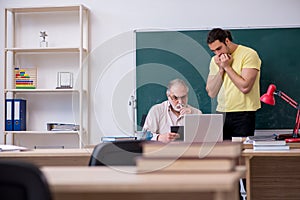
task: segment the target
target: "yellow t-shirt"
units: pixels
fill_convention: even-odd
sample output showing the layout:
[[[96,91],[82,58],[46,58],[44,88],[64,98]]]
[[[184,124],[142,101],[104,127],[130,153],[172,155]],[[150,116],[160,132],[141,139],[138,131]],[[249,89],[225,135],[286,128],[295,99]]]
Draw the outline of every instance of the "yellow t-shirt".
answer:
[[[261,61],[256,51],[248,47],[242,46],[243,45],[238,45],[237,49],[231,54],[233,58],[232,68],[237,74],[241,75],[241,73],[243,68],[254,68],[258,70],[258,73],[254,84],[252,89],[249,93],[245,94],[240,91],[234,84],[225,72],[223,79],[223,83],[218,94],[218,102],[217,111],[224,112],[252,111],[255,111],[261,107],[260,98],[260,92],[259,85],[260,75]],[[212,57],[210,64],[210,71],[209,75],[215,75],[219,72],[219,68]]]

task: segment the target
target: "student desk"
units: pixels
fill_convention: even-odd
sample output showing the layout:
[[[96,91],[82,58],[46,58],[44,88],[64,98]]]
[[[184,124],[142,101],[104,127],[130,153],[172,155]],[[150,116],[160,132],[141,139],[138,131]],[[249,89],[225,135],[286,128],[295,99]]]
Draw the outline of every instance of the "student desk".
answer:
[[[300,149],[296,149],[292,147],[289,151],[253,151],[253,149],[245,149],[242,154],[245,160],[247,170],[246,174],[247,184],[247,200],[254,199],[252,200],[268,199],[277,200],[300,199]]]
[[[89,148],[87,149],[38,149],[22,151],[10,151],[0,152],[0,160],[18,160],[30,162],[35,164],[39,166],[88,166],[89,160],[92,153],[93,149]]]
[[[230,200],[235,200],[239,199],[238,192],[238,183],[239,179],[245,172],[244,166],[233,172],[219,173],[155,173],[137,174],[134,167],[115,166],[115,167],[98,166],[96,167],[43,167],[41,168],[47,179],[54,198],[54,200],[74,200],[115,199],[130,200],[135,199],[158,200],[173,199],[171,200],[183,199]]]

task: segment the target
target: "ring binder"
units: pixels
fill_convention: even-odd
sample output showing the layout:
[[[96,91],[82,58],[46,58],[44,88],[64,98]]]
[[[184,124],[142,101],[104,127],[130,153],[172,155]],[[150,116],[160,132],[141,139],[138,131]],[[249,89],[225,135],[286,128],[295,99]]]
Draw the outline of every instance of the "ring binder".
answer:
[[[26,100],[22,99],[15,99],[13,100],[14,104],[14,121],[13,125],[14,131],[25,131],[26,129]]]
[[[5,131],[13,131],[13,117],[14,119],[13,114],[14,114],[13,107],[13,99],[6,99],[5,104]]]

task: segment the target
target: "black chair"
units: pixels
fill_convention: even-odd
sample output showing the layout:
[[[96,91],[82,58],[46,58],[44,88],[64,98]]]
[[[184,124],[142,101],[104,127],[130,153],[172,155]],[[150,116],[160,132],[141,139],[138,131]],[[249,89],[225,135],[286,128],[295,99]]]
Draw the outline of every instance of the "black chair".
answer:
[[[49,186],[43,173],[39,169],[38,167],[32,164],[19,161],[6,161],[2,160],[4,161],[0,161],[0,199],[3,200],[52,200],[50,191]]]
[[[135,157],[143,155],[142,154],[142,143],[145,141],[137,140],[134,140],[130,141],[118,141],[101,143],[97,145],[94,149],[89,162],[89,166],[108,166],[112,165],[117,166],[115,165],[126,166],[134,166],[135,164]]]

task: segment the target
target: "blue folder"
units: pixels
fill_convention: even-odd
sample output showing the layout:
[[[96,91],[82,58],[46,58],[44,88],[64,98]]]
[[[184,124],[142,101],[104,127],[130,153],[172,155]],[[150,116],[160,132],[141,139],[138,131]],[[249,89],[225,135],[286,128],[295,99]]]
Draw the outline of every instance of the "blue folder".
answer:
[[[13,99],[6,99],[5,102],[5,131],[13,131],[13,126],[14,112],[13,107],[14,109]]]
[[[26,100],[22,99],[15,99],[13,100],[14,106],[14,120],[13,127],[14,131],[25,131],[26,129]]]

